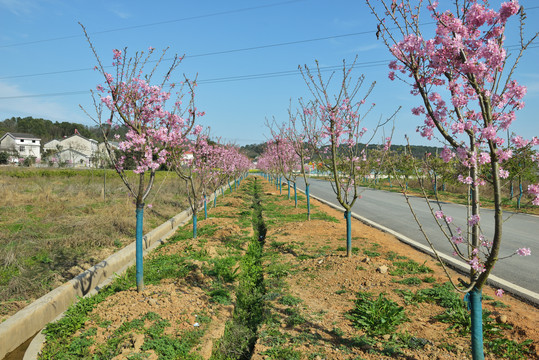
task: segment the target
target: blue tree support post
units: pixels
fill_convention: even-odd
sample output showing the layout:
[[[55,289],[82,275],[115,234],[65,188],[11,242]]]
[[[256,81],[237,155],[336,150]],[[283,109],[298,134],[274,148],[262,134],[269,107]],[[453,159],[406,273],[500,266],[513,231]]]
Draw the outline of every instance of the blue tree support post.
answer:
[[[295,208],[297,208],[297,189],[296,182],[294,182],[294,194],[295,204]]]
[[[471,338],[472,342],[471,346],[472,352],[472,360],[484,360],[483,339],[483,330],[482,303],[482,290],[474,288],[466,295],[468,298],[468,305],[471,312]]]
[[[282,179],[283,178],[279,177],[279,185],[278,183],[279,187],[279,189],[281,196],[282,194]]]
[[[309,221],[310,219],[310,200],[309,189],[309,185],[306,185],[306,189],[307,205],[307,215]]]
[[[142,204],[137,204],[136,211],[136,282],[137,290],[140,294],[144,288],[143,277],[143,219],[144,203],[140,203]]]
[[[216,208],[217,194],[216,192],[214,195],[214,206],[212,207]]]
[[[197,216],[195,211],[193,214],[192,220],[193,218],[193,238],[197,238]]]
[[[351,211],[345,210],[344,217],[345,215],[346,223],[346,239],[347,257],[351,257],[352,255],[351,233]]]

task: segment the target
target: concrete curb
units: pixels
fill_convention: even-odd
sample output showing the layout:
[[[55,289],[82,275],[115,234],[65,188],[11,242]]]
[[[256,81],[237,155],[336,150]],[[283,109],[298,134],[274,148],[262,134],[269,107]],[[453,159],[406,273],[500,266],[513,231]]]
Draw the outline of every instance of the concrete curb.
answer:
[[[536,307],[539,307],[539,294],[526,289],[520,286],[500,278],[494,275],[490,275],[486,283],[494,287],[501,288],[517,297],[526,301],[532,304]],[[431,256],[435,257],[434,251],[429,247],[407,237],[406,236],[364,217],[352,212],[352,217],[368,225],[392,235],[402,242],[406,243],[414,248]],[[456,260],[448,255],[441,253],[437,254],[451,267],[460,272],[466,273],[469,269],[469,265],[461,261]],[[311,194],[309,196],[337,210],[344,211],[345,209]],[[305,193],[302,189],[297,189],[303,193]]]
[[[2,359],[9,353],[16,349],[27,340],[36,336],[29,346],[28,353],[23,359],[36,359],[45,336],[38,334],[47,324],[60,317],[67,308],[77,300],[77,298],[91,295],[108,283],[117,275],[122,274],[135,260],[135,242],[133,242],[111,256],[38,299],[0,324],[0,359]],[[192,216],[192,211],[188,209],[180,213],[143,236],[143,246],[145,255],[164,242],[166,238],[174,234],[177,228],[188,222]],[[208,202],[213,200],[221,190],[221,188],[208,197]],[[223,192],[230,185],[222,186]]]

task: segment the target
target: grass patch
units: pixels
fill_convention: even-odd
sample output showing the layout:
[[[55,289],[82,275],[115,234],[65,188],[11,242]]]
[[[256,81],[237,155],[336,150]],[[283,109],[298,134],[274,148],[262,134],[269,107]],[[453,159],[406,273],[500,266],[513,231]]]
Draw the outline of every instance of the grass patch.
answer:
[[[289,306],[293,306],[297,305],[303,301],[299,298],[298,298],[288,294],[281,297],[278,302],[283,305]]]
[[[263,320],[265,311],[264,298],[266,291],[264,285],[263,272],[261,260],[266,232],[266,227],[262,215],[262,207],[260,201],[260,188],[255,178],[250,187],[253,200],[252,224],[255,231],[255,235],[249,244],[246,254],[242,257],[240,265],[239,283],[236,292],[236,304],[232,320],[227,323],[224,335],[216,345],[212,354],[212,359],[217,360],[239,359],[248,358],[256,340],[258,327]]]
[[[393,262],[394,270],[390,271],[390,275],[397,276],[411,275],[418,274],[431,273],[434,271],[428,267],[424,264],[420,264],[412,260],[406,261],[397,261]]]
[[[365,331],[369,336],[374,336],[394,333],[398,325],[408,320],[406,316],[404,308],[399,306],[394,302],[388,299],[382,293],[374,299],[372,294],[365,292],[358,292],[354,307],[347,316],[351,321],[354,326]]]
[[[405,285],[412,285],[416,286],[421,284],[423,282],[420,278],[416,277],[409,277],[411,278],[407,278],[400,280],[392,279],[392,283],[393,282]]]

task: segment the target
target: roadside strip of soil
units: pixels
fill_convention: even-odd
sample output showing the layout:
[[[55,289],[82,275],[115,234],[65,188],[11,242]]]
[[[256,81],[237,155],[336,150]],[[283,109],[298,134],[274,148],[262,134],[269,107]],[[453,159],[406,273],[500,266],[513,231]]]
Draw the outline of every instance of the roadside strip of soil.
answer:
[[[462,327],[466,325],[466,310],[449,314],[442,297],[436,298],[432,294],[451,296],[443,285],[448,279],[433,259],[401,242],[394,237],[357,221],[352,224],[354,255],[348,259],[345,255],[345,227],[342,213],[316,201],[312,201],[311,221],[306,221],[305,197],[300,196],[299,207],[259,176],[245,179],[239,189],[218,202],[217,207],[209,210],[209,219],[199,221],[198,238],[192,239],[188,225],[179,231],[170,242],[157,249],[146,261],[145,276],[146,290],[140,294],[135,291],[132,273],[128,272],[101,300],[84,304],[72,313],[87,312],[78,319],[79,325],[70,327],[71,321],[49,327],[49,342],[42,358],[151,359],[260,359],[470,359],[469,339]],[[492,288],[484,291],[484,308],[491,313],[487,320],[487,359],[517,358],[538,359],[539,329],[539,310],[508,295],[498,301]],[[384,298],[388,308],[404,315],[388,333],[359,327],[357,319],[366,315],[358,312],[361,296],[366,300]],[[248,351],[244,351],[228,338],[246,342]],[[465,320],[455,322],[458,314]],[[242,291],[254,296],[242,297]],[[253,311],[257,306],[262,312]]]

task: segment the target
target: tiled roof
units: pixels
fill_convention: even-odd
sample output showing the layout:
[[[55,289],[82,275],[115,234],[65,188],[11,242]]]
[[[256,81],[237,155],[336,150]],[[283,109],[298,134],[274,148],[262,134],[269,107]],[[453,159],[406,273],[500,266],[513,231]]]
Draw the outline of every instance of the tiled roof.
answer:
[[[31,134],[25,133],[15,133],[9,132],[4,135],[8,135],[8,134],[15,138],[32,139],[39,139],[39,140],[41,139]]]

